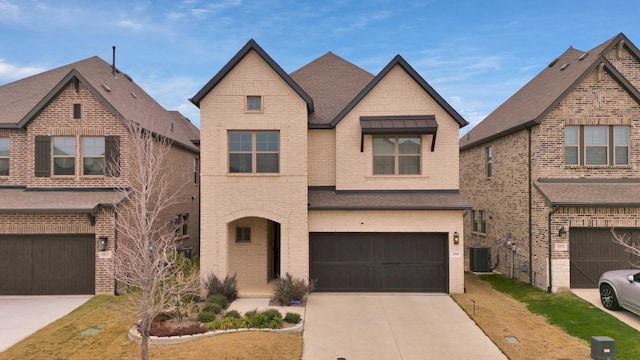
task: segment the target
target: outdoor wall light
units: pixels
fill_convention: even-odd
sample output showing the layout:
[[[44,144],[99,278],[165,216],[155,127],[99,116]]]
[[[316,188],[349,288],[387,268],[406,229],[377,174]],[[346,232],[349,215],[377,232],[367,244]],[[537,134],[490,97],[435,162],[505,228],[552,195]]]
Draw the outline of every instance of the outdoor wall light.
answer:
[[[102,251],[107,251],[108,245],[108,237],[106,236],[100,236],[99,239],[99,250]]]
[[[560,238],[565,239],[566,237],[567,232],[566,231],[564,227],[565,226],[561,226],[559,230],[558,236],[559,234]]]
[[[456,232],[454,232],[453,236],[453,240],[454,244],[458,245],[460,241],[459,234],[456,230]]]

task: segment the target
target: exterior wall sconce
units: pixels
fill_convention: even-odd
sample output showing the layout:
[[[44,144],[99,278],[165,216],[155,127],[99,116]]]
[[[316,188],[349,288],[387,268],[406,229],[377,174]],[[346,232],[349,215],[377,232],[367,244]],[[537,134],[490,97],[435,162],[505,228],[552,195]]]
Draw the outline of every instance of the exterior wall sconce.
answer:
[[[559,230],[558,236],[559,234],[560,238],[565,239],[567,234],[567,232],[564,227],[565,226],[561,226]]]
[[[456,232],[454,232],[453,236],[453,240],[454,244],[458,245],[460,241],[459,234],[456,230]]]
[[[108,237],[106,236],[100,236],[99,239],[99,251],[107,251],[108,245]]]

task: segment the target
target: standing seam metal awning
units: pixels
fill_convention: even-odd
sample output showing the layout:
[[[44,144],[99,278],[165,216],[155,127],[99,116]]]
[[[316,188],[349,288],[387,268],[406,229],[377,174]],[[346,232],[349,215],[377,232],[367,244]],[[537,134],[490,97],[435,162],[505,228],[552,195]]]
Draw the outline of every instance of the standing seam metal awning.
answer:
[[[360,116],[361,132],[361,152],[363,152],[364,146],[364,135],[396,135],[429,134],[433,134],[431,147],[431,151],[434,151],[438,125],[434,115],[407,115],[403,116]]]

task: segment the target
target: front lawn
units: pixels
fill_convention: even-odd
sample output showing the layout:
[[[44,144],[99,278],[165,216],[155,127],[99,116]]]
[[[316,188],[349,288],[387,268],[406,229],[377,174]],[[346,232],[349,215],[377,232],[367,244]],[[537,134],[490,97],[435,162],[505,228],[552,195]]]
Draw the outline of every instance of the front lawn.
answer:
[[[140,359],[140,345],[128,341],[127,334],[137,317],[131,312],[123,310],[129,308],[129,299],[125,296],[96,296],[70,314],[49,325],[1,354],[0,359],[64,359],[68,360],[81,359]],[[258,353],[261,359],[300,359],[302,354],[302,334],[279,334],[264,332],[244,332],[215,336],[175,345],[150,346],[150,359],[190,359],[207,357],[219,359],[255,359]]]

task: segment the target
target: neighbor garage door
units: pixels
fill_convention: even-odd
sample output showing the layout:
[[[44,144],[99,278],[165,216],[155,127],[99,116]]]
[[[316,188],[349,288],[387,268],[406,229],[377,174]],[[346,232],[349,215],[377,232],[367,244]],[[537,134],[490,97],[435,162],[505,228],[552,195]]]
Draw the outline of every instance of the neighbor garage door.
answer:
[[[24,295],[95,294],[95,235],[0,235],[0,249],[2,249],[3,259],[0,263],[0,295]]]
[[[310,233],[310,277],[317,280],[316,287],[317,291],[401,292],[448,292],[447,234],[439,233]]]
[[[612,235],[609,229],[585,228],[576,228],[572,227],[570,230],[570,284],[572,288],[597,288],[599,278],[602,273],[609,270],[622,269],[627,269],[631,267],[631,262],[635,260],[630,253],[625,251],[623,247],[617,244],[612,241]],[[633,242],[640,243],[640,229],[617,229],[616,233],[627,236]]]

